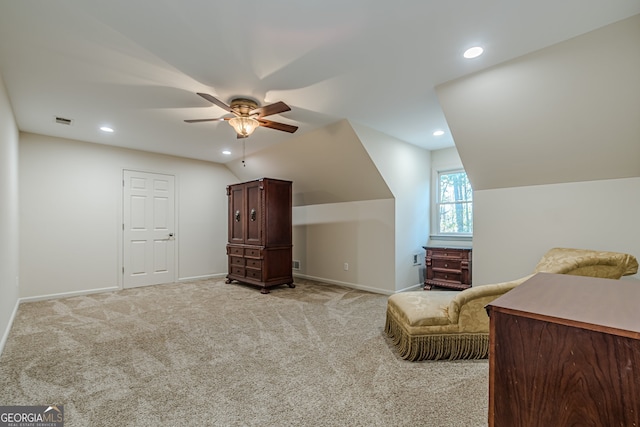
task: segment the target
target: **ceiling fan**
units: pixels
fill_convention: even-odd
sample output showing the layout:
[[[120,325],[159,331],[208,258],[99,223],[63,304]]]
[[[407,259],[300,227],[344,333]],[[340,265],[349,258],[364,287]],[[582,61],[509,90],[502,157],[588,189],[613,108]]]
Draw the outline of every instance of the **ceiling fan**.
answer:
[[[244,98],[233,98],[229,105],[209,94],[203,93],[197,93],[198,95],[234,115],[233,117],[225,117],[206,119],[194,119],[184,120],[188,123],[194,123],[212,121],[228,121],[237,133],[237,138],[245,138],[252,134],[255,129],[260,126],[287,132],[294,133],[299,127],[264,119],[264,117],[292,110],[289,106],[282,101],[259,107],[256,101]]]

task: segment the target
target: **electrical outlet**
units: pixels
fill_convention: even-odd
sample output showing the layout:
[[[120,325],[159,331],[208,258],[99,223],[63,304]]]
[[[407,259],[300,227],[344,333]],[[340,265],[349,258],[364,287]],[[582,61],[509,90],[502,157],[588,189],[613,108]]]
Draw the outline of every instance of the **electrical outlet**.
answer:
[[[349,269],[349,265],[348,263],[344,263],[343,267],[344,271],[348,271]]]

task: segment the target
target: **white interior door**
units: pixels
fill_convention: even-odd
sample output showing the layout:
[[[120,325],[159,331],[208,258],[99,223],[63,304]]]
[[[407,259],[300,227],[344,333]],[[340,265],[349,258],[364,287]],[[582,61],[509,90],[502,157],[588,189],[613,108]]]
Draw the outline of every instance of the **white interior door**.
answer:
[[[125,288],[175,282],[175,209],[174,176],[134,171],[124,170],[123,183],[123,285]]]

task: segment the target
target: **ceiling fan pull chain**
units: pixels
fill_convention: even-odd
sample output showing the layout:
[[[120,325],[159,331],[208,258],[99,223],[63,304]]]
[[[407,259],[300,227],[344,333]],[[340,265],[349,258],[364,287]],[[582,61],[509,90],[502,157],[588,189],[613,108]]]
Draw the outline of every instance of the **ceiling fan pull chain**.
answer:
[[[245,137],[242,141],[243,147],[243,154],[242,161],[243,167],[246,167],[245,160],[245,145],[246,139]]]

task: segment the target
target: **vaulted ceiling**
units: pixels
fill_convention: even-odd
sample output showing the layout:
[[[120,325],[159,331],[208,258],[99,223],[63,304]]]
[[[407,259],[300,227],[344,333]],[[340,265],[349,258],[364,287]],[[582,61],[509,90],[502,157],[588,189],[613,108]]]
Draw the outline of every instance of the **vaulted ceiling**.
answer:
[[[248,96],[263,104],[284,100],[293,110],[273,116],[273,120],[301,127],[295,135],[261,127],[244,143],[247,155],[343,119],[369,127],[402,140],[431,150],[453,145],[453,138],[434,89],[437,85],[473,73],[640,13],[638,0],[546,0],[532,1],[488,0],[424,1],[350,0],[243,2],[189,0],[175,1],[86,0],[0,1],[0,73],[5,83],[20,130],[80,140],[225,163],[242,157],[242,145],[226,122],[184,123],[185,119],[222,117],[226,112],[195,94],[206,92],[228,102],[235,96]],[[473,60],[464,60],[460,54],[472,45],[483,45],[486,54]],[[70,126],[55,123],[56,116],[73,120]],[[97,129],[106,124],[116,131],[107,135]],[[432,131],[444,129],[445,135],[435,138]],[[233,154],[224,157],[222,149],[229,149]]]
[[[456,147],[475,190],[571,182],[640,177],[640,14],[560,43],[437,86],[436,90],[456,142]]]

